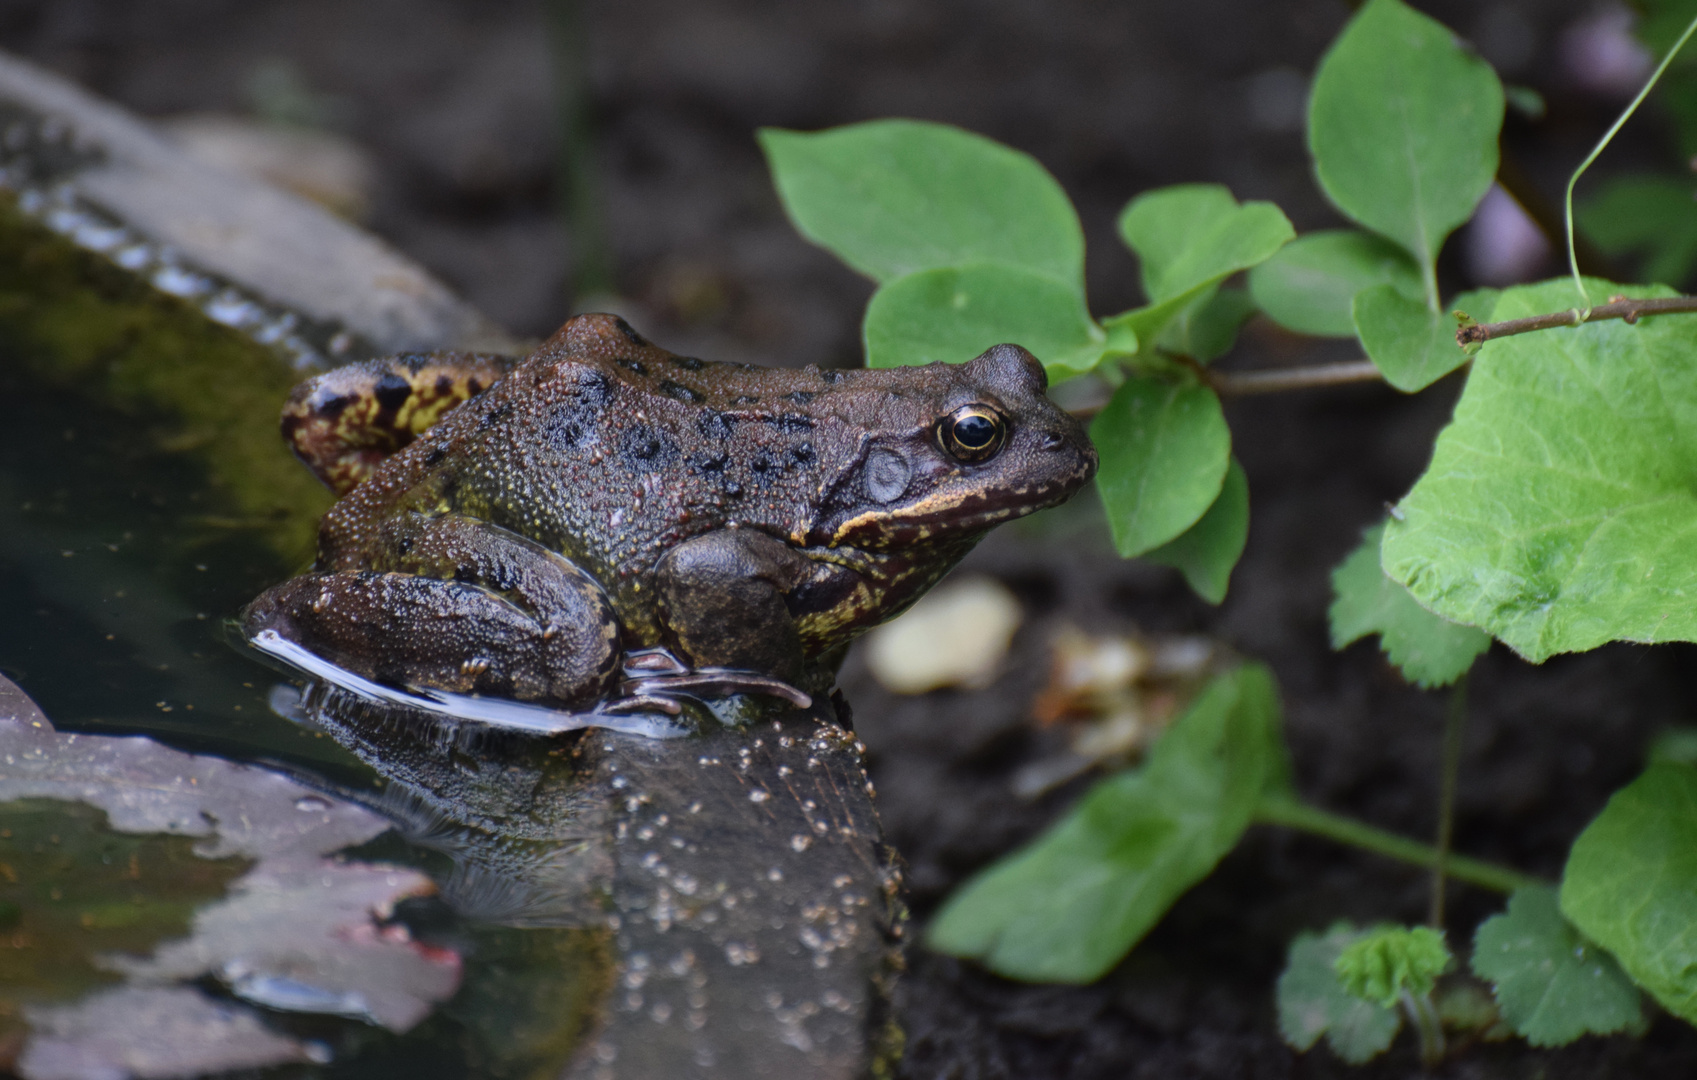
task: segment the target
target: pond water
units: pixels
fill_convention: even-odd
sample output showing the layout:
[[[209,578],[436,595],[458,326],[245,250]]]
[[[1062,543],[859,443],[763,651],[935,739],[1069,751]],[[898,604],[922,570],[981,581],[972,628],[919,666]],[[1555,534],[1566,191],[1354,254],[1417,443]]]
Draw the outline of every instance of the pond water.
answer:
[[[227,621],[258,591],[304,566],[312,517],[328,499],[241,455],[288,457],[275,435],[275,411],[292,372],[248,358],[245,372],[225,357],[200,394],[192,347],[177,378],[161,377],[156,327],[117,333],[90,316],[97,348],[0,311],[0,393],[10,417],[0,428],[0,672],[41,706],[39,719],[0,694],[0,1063],[28,1078],[215,1074],[240,1066],[288,1076],[518,1076],[859,1075],[880,1032],[895,880],[879,844],[857,745],[829,705],[666,740],[598,729],[547,737],[440,720],[297,684],[233,646]],[[158,304],[110,283],[101,300]]]

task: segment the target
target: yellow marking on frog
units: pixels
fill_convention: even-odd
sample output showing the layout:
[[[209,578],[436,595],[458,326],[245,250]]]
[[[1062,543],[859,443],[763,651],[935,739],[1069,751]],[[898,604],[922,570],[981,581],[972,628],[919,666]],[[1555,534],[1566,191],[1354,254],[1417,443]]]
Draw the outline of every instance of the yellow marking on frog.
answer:
[[[394,358],[351,365],[331,371],[297,387],[285,406],[281,420],[283,435],[299,457],[338,495],[346,494],[370,475],[380,461],[399,450],[440,421],[446,412],[491,386],[513,363],[505,357],[447,353],[424,358]]]

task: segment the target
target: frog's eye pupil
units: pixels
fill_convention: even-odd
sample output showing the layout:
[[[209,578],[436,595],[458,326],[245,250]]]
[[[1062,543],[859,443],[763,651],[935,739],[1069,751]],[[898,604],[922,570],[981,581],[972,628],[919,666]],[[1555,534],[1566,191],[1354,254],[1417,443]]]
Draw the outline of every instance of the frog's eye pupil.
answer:
[[[996,425],[984,416],[972,415],[963,418],[956,423],[954,433],[957,440],[966,448],[977,449],[988,445],[995,439]]]
[[[958,459],[970,462],[983,461],[994,455],[1001,447],[1005,438],[1005,423],[997,413],[983,406],[962,406],[940,424],[941,441],[945,450]]]

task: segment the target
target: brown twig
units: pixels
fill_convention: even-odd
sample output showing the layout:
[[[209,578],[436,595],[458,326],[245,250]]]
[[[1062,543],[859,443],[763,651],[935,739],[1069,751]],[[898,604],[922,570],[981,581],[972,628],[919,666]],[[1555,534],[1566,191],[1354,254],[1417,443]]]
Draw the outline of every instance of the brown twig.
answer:
[[[1457,343],[1463,347],[1513,335],[1603,320],[1618,319],[1634,324],[1641,316],[1674,313],[1697,313],[1697,296],[1683,296],[1648,299],[1632,299],[1616,296],[1607,303],[1593,307],[1587,312],[1579,308],[1499,322],[1460,327],[1456,335]]]
[[[1234,372],[1207,371],[1209,384],[1221,395],[1245,396],[1383,380],[1382,374],[1370,360],[1307,366]]]
[[[1231,372],[1216,371],[1186,358],[1175,358],[1198,373],[1210,387],[1223,396],[1245,396],[1325,387],[1380,380],[1382,376],[1377,368],[1368,360],[1297,367]],[[1089,419],[1106,406],[1108,400],[1106,395],[1099,400],[1088,400],[1068,406],[1067,411],[1082,419]]]

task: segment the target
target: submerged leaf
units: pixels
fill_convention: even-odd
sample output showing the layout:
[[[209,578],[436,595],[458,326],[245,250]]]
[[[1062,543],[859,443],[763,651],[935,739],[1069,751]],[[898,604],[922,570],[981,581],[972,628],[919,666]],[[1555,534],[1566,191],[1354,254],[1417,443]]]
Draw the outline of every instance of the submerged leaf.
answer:
[[[286,1064],[305,1064],[321,1058],[300,1041],[269,1030],[253,1010],[213,1000],[192,987],[124,986],[91,995],[71,1006],[31,1007],[25,1015],[34,1033],[16,1062],[19,1074],[27,1080],[82,1080],[93,1077],[193,1077]]]
[[[1489,646],[1491,637],[1475,628],[1449,622],[1420,606],[1405,588],[1386,576],[1380,566],[1380,549],[1386,526],[1382,523],[1367,530],[1360,546],[1334,570],[1332,577],[1334,599],[1329,611],[1332,647],[1339,650],[1369,634],[1380,634],[1382,650],[1408,680],[1427,690],[1455,682]]]
[[[1483,922],[1476,932],[1471,966],[1474,973],[1492,983],[1502,1017],[1534,1046],[1561,1046],[1587,1034],[1611,1034],[1643,1023],[1640,994],[1610,955],[1584,940],[1561,915],[1556,888],[1537,886],[1518,890],[1509,899],[1507,911]]]
[[[1179,896],[1207,874],[1239,840],[1262,789],[1282,768],[1278,703],[1270,672],[1258,665],[1247,665],[1216,678],[1164,735],[1142,768],[1104,780],[1093,788],[1078,807],[1030,845],[981,872],[951,897],[928,931],[927,943],[943,952],[978,958],[993,970],[1010,977],[1037,981],[1088,982],[1103,975],[1152,927]]]
[[[1427,607],[1445,618],[1484,629],[1533,661],[1618,640],[1649,642],[1697,639],[1697,491],[1691,483],[1697,461],[1697,322],[1687,315],[1645,317],[1635,325],[1610,320],[1487,341],[1477,357],[1452,422],[1439,436],[1429,469],[1399,505],[1400,519],[1389,524],[1383,548],[1383,569]],[[1490,315],[1495,321],[1566,309],[1577,299],[1571,282],[1563,280],[1506,290]],[[1668,291],[1591,282],[1592,295],[1666,296]]]
[[[204,1001],[197,991],[167,992],[176,980],[217,979],[236,995],[271,1008],[356,1017],[400,1031],[413,1026],[458,988],[460,963],[457,952],[418,946],[401,927],[381,924],[397,901],[434,890],[429,878],[414,870],[326,856],[384,833],[391,823],[365,808],[323,794],[273,772],[170,749],[147,739],[60,734],[11,685],[0,678],[0,814],[7,821],[0,843],[28,844],[35,833],[54,827],[50,873],[35,873],[33,847],[8,860],[30,874],[0,893],[34,934],[48,964],[22,985],[6,979],[31,1026],[22,1057],[38,1062],[102,1062],[105,1076],[127,1059],[113,1036],[129,1029],[100,1021],[121,1001],[178,1035],[174,1058],[143,1032],[130,1039],[152,1064],[141,1075],[198,1075],[202,1051],[256,1064],[301,1058],[299,1043],[266,1035],[256,1012]],[[126,975],[149,992],[128,996],[123,988],[86,994],[95,979]],[[203,1019],[208,1025],[204,1043],[182,1032]],[[28,1076],[62,1075],[43,1063]],[[12,959],[29,962],[24,950],[9,950]]]

